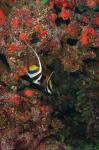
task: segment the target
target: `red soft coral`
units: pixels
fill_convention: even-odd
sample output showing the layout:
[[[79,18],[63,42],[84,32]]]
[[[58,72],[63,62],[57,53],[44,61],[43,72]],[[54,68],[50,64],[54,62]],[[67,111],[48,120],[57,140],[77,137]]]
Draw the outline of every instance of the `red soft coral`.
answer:
[[[90,26],[87,26],[85,30],[82,34],[81,37],[81,41],[82,45],[87,45],[89,42],[89,35],[93,35],[91,36],[96,37],[97,36],[97,32]]]
[[[11,22],[11,27],[13,28],[17,28],[19,23],[18,17],[17,19],[16,17],[12,19]]]
[[[60,15],[63,19],[64,20],[68,20],[66,19],[70,18],[71,15],[69,11],[63,8],[62,7],[62,11]]]
[[[2,10],[1,8],[0,11],[0,27],[2,27],[5,23],[5,19],[6,17],[3,11]]]

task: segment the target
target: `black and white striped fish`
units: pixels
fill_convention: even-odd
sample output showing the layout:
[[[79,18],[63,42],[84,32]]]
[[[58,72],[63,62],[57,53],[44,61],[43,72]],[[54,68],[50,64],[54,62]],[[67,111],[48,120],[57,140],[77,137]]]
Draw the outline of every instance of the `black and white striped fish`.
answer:
[[[33,65],[29,66],[28,73],[29,78],[31,79],[34,84],[40,85],[40,83],[42,76],[42,67],[40,59],[38,55],[35,50],[33,50],[38,60],[38,67],[37,65]]]
[[[49,77],[47,81],[46,89],[45,90],[47,94],[52,95],[53,95],[53,86],[51,78],[54,72],[52,72]]]

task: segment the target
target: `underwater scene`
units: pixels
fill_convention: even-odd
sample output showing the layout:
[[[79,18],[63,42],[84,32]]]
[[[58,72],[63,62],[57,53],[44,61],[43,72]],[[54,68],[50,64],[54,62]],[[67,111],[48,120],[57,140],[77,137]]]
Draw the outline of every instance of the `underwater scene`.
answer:
[[[99,150],[99,0],[0,0],[0,150]]]

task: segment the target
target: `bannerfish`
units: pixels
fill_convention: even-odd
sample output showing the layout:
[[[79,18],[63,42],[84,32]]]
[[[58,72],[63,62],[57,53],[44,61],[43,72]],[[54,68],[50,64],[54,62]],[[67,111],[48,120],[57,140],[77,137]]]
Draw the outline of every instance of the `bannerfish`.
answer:
[[[45,90],[47,94],[52,95],[53,95],[53,86],[51,78],[54,72],[52,72],[49,77],[47,81],[46,89]]]
[[[38,60],[38,65],[33,65],[29,66],[28,73],[29,78],[33,81],[31,82],[38,85],[40,85],[40,83],[42,76],[42,67],[40,59],[38,55],[35,50],[33,50]]]

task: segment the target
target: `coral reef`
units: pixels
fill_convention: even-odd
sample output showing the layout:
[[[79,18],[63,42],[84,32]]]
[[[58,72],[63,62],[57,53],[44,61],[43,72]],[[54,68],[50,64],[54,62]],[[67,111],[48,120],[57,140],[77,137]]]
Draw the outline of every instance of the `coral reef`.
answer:
[[[79,150],[99,150],[99,99],[98,101],[99,93],[99,37],[99,0],[28,0],[1,0],[0,3],[0,150]]]

